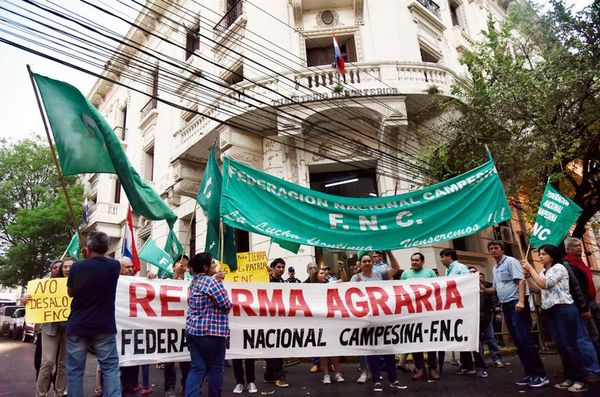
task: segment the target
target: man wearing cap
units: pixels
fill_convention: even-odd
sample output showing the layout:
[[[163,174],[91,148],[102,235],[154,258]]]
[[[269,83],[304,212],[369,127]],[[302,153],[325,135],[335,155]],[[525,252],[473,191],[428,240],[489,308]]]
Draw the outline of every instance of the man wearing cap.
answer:
[[[295,271],[294,267],[290,267],[292,266],[288,267],[288,279],[285,281],[288,283],[302,283],[302,281],[296,278],[295,275]]]
[[[383,261],[383,252],[378,250],[374,250],[373,253],[372,257],[373,261],[373,271],[376,272],[382,272],[387,271],[390,267],[390,265],[384,262]]]

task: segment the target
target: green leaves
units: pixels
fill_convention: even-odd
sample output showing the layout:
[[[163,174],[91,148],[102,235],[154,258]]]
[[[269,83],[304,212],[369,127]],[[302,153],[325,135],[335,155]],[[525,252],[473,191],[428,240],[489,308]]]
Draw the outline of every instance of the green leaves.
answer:
[[[446,178],[471,167],[484,156],[484,144],[489,146],[508,191],[515,197],[523,193],[535,207],[548,177],[553,176],[556,185],[564,192],[570,192],[576,202],[585,210],[577,230],[600,208],[600,126],[600,5],[596,3],[575,15],[558,0],[552,0],[553,9],[544,13],[525,3],[513,3],[510,15],[501,28],[490,18],[484,37],[477,50],[466,53],[462,59],[472,76],[472,83],[457,85],[452,92],[462,100],[456,106],[461,116],[447,123],[444,131],[448,139],[443,146],[447,155],[438,157],[442,150],[431,152],[430,164],[437,177]]]
[[[0,284],[9,286],[24,285],[31,279],[45,276],[48,272],[48,263],[53,259],[59,258],[73,231],[64,196],[61,191],[56,171],[52,162],[49,147],[38,138],[24,140],[14,143],[0,141],[0,241],[4,244],[0,256]],[[66,178],[70,197],[76,214],[79,218],[83,210],[81,205],[83,190],[74,177]]]

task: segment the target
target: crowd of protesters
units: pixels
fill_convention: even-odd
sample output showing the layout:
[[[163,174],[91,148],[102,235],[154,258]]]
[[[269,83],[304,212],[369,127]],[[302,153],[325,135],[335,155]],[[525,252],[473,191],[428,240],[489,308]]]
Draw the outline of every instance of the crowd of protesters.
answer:
[[[532,321],[531,315],[532,293],[541,294],[542,318],[558,350],[565,376],[553,386],[576,393],[586,391],[586,383],[600,380],[599,349],[600,310],[596,302],[596,291],[590,270],[581,259],[583,243],[575,237],[564,241],[567,255],[563,258],[558,247],[546,244],[537,250],[543,268],[539,272],[526,260],[520,261],[506,254],[503,241],[489,241],[488,250],[495,262],[491,283],[480,273],[480,306],[479,321],[480,343],[477,351],[460,352],[460,365],[455,375],[488,378],[483,345],[488,345],[494,367],[503,367],[495,332],[498,317],[502,316],[523,368],[523,376],[515,381],[517,386],[539,388],[550,384],[531,333]],[[88,351],[99,361],[95,395],[113,397],[128,393],[152,394],[154,390],[149,383],[149,365],[120,368],[116,345],[115,296],[118,277],[132,275],[133,265],[126,257],[119,261],[107,258],[108,236],[100,231],[88,234],[83,260],[75,262],[72,258],[51,262],[50,277],[67,277],[68,294],[73,298],[68,322],[42,324],[40,343],[36,345],[36,396],[46,396],[53,383],[55,396],[84,397],[83,378]],[[180,384],[184,397],[197,397],[206,379],[209,397],[221,397],[229,326],[228,313],[233,306],[223,285],[224,275],[208,252],[191,257],[181,256],[173,266],[173,278],[184,280],[186,272],[192,273],[185,327],[190,361],[164,364],[165,397],[176,396],[176,366],[181,370]],[[393,279],[408,280],[438,277],[437,272],[425,266],[426,257],[418,251],[410,256],[410,268],[403,271],[392,252],[373,251],[360,256],[349,278],[343,262],[336,263],[340,273],[333,275],[328,265],[311,262],[306,266],[308,277],[303,283],[374,282]],[[360,384],[371,380],[373,392],[408,388],[400,380],[397,368],[406,370],[406,358],[389,354],[358,358],[360,374],[354,381]],[[416,381],[437,381],[441,380],[440,361],[444,352],[412,352],[414,367],[412,379]],[[231,360],[236,383],[233,393],[258,393],[255,372],[255,359]],[[349,381],[340,371],[340,357],[312,358],[311,372],[322,372],[322,384],[327,385]],[[447,248],[440,252],[440,262],[446,269],[445,276],[460,276],[478,272],[477,268],[459,263],[456,250]],[[264,382],[283,388],[291,386],[286,380],[283,358],[265,359]],[[286,264],[282,258],[276,258],[269,264],[270,282],[301,283],[292,267],[287,267],[288,279],[284,279]],[[381,375],[382,367],[387,371],[387,387]],[[137,385],[140,368],[142,373],[142,385]],[[24,295],[21,302],[26,303],[32,296]]]

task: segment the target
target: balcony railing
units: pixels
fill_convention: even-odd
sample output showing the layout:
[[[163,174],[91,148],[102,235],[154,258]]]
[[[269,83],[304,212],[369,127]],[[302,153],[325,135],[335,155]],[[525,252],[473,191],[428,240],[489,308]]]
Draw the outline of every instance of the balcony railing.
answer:
[[[151,98],[144,106],[141,110],[141,120],[143,120],[152,110],[157,108],[157,99],[155,98]]]
[[[238,0],[217,23],[214,28],[216,32],[220,33],[224,31],[235,22],[236,19],[242,14],[243,6],[243,0]]]
[[[439,18],[441,19],[441,16],[440,7],[437,3],[432,0],[417,0],[420,4]]]

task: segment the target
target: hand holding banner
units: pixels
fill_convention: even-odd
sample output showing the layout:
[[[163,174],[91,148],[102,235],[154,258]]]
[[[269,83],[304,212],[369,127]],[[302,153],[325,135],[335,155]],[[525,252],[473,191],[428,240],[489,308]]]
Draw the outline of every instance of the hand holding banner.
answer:
[[[37,279],[29,281],[26,288],[32,297],[32,299],[26,303],[26,321],[34,323],[49,323],[53,322],[66,321],[70,313],[70,306],[72,298],[68,297],[67,290],[67,278],[48,278],[44,279]]]

